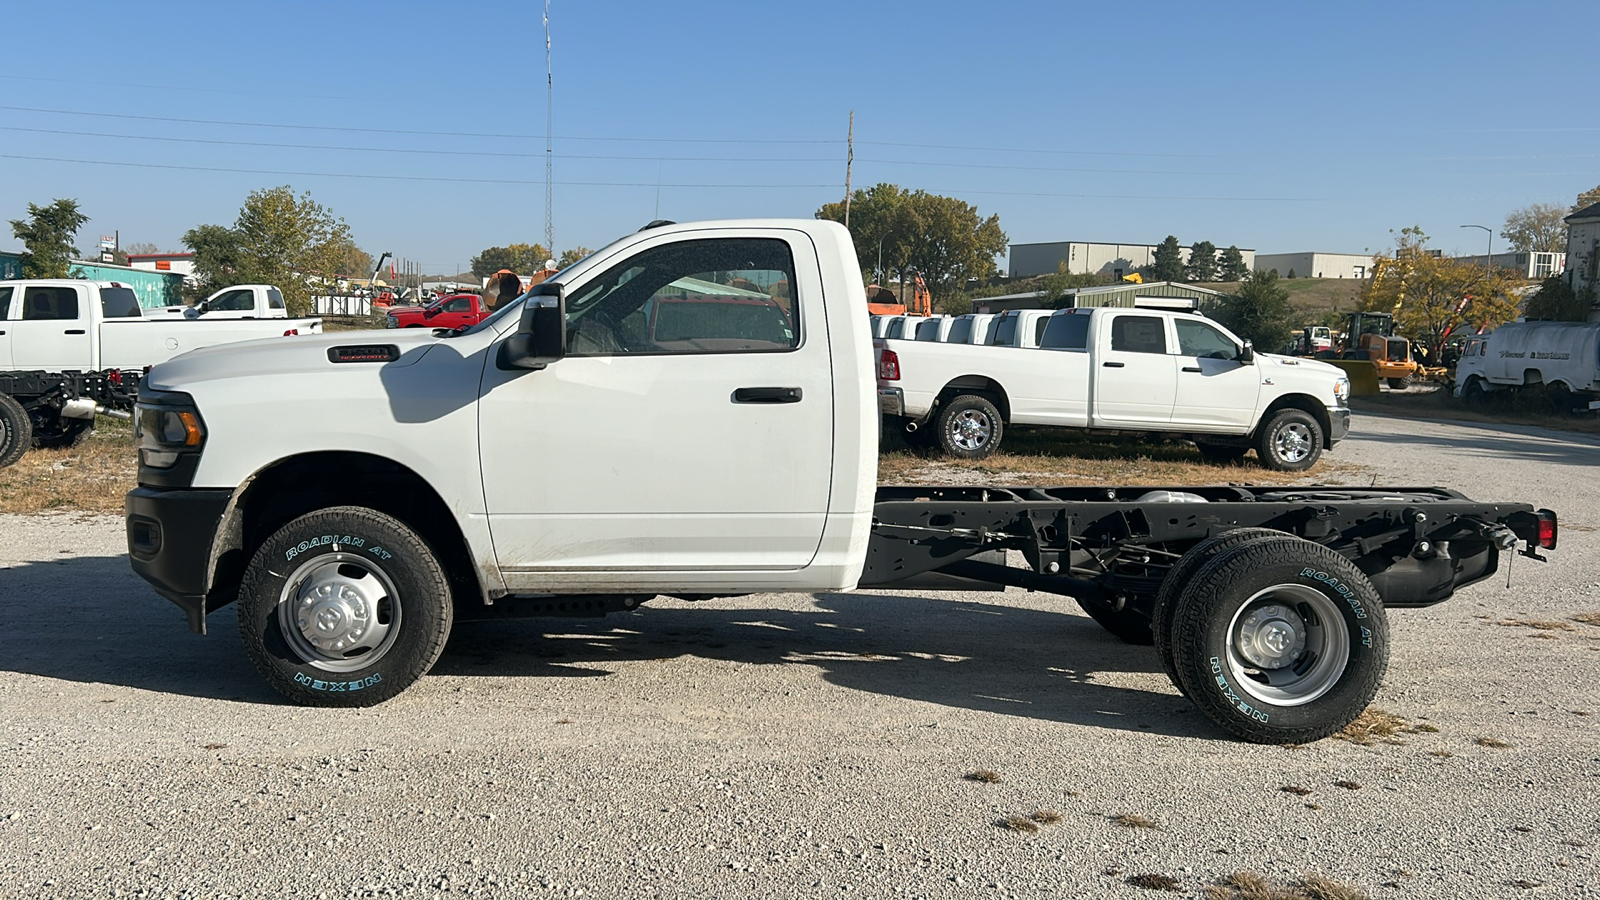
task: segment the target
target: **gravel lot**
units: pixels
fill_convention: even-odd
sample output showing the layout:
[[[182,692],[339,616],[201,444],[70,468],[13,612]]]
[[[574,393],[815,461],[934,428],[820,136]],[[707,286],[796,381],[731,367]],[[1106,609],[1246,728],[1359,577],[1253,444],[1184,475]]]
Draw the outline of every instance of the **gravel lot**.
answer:
[[[1562,546],[1548,565],[1516,560],[1513,589],[1485,583],[1434,609],[1393,612],[1394,656],[1377,706],[1434,729],[1366,747],[1335,739],[1300,748],[1246,746],[1223,738],[1169,686],[1152,650],[1119,645],[1067,600],[1015,591],[959,595],[869,594],[764,596],[694,605],[665,601],[613,618],[460,625],[435,673],[398,699],[371,711],[305,710],[282,705],[246,661],[230,609],[212,616],[210,637],[189,635],[180,613],[129,572],[118,519],[86,516],[0,517],[0,896],[424,896],[757,897],[1147,896],[1125,879],[1144,872],[1171,875],[1191,897],[1224,874],[1246,869],[1284,881],[1317,871],[1378,897],[1600,897],[1595,851],[1600,844],[1600,629],[1568,618],[1599,609],[1600,440],[1538,429],[1471,427],[1365,416],[1332,458],[1364,468],[1340,471],[1353,481],[1456,486],[1475,498],[1528,501],[1563,514]],[[1032,834],[998,827],[1006,816],[1054,809],[1063,819]],[[1494,624],[1509,619],[1563,623],[1571,630]],[[1159,828],[1122,828],[1112,818],[1143,815]],[[1000,773],[998,784],[963,779],[979,768]]]

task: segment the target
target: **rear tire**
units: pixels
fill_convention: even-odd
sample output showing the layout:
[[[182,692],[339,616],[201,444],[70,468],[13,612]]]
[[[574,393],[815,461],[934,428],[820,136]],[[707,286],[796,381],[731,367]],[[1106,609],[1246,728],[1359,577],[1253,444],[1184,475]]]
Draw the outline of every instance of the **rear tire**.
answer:
[[[976,395],[958,395],[942,405],[934,419],[936,435],[933,439],[944,454],[964,459],[976,460],[988,457],[998,448],[1005,430],[997,407],[986,398]]]
[[[1188,696],[1212,721],[1236,737],[1256,743],[1305,743],[1332,735],[1353,721],[1371,702],[1387,669],[1388,631],[1382,602],[1365,575],[1343,556],[1319,544],[1289,536],[1251,541],[1217,554],[1181,593],[1172,613],[1171,644],[1176,669]]]
[[[1181,557],[1162,581],[1152,608],[1152,616],[1149,625],[1155,647],[1169,679],[1180,692],[1187,695],[1187,691],[1178,675],[1171,648],[1171,615],[1178,598],[1200,570],[1221,552],[1251,541],[1285,536],[1284,532],[1266,528],[1245,527],[1233,529],[1202,540]]]
[[[270,684],[295,704],[323,707],[362,707],[375,705],[395,696],[423,676],[440,656],[451,629],[453,609],[447,577],[434,552],[411,528],[391,516],[363,507],[335,507],[301,516],[276,531],[258,547],[244,575],[239,594],[238,622],[248,656]]]
[[[1386,380],[1389,388],[1394,391],[1400,391],[1408,389],[1412,383],[1412,379],[1410,375],[1396,378],[1391,377]]]
[[[1323,431],[1316,419],[1304,410],[1291,408],[1278,411],[1258,432],[1255,443],[1258,459],[1265,468],[1280,471],[1303,471],[1315,464],[1323,450]]]
[[[17,462],[32,445],[32,425],[29,415],[15,399],[6,394],[0,394],[0,468],[9,466]]]

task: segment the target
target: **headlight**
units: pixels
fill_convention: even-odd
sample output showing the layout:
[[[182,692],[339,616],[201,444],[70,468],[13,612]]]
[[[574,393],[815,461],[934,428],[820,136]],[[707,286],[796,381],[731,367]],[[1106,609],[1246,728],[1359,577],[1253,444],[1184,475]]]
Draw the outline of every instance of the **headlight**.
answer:
[[[1350,380],[1346,377],[1341,376],[1335,381],[1334,394],[1337,401],[1342,404],[1348,403],[1350,397],[1351,385]]]
[[[198,453],[203,447],[206,434],[204,425],[190,395],[174,392],[143,391],[135,407],[135,443],[139,450],[140,464],[157,469],[172,468],[184,454]]]

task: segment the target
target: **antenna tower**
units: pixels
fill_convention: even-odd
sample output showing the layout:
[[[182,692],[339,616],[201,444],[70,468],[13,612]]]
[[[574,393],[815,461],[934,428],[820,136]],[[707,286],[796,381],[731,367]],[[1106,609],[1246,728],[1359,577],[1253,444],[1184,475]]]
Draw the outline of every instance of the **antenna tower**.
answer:
[[[546,39],[547,81],[547,109],[545,175],[545,226],[546,252],[554,257],[555,251],[553,237],[553,193],[552,189],[553,151],[553,77],[552,73],[549,13],[549,0],[545,0],[543,21]]]

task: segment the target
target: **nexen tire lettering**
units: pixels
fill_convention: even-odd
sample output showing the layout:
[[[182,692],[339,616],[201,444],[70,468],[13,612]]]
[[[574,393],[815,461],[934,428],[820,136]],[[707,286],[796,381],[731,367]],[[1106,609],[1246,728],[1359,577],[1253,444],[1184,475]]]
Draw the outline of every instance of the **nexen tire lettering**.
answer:
[[[1269,721],[1269,714],[1254,707],[1238,695],[1231,686],[1223,672],[1223,667],[1219,658],[1213,656],[1210,660],[1210,665],[1217,684],[1233,705],[1240,711],[1260,722],[1265,723]]]

